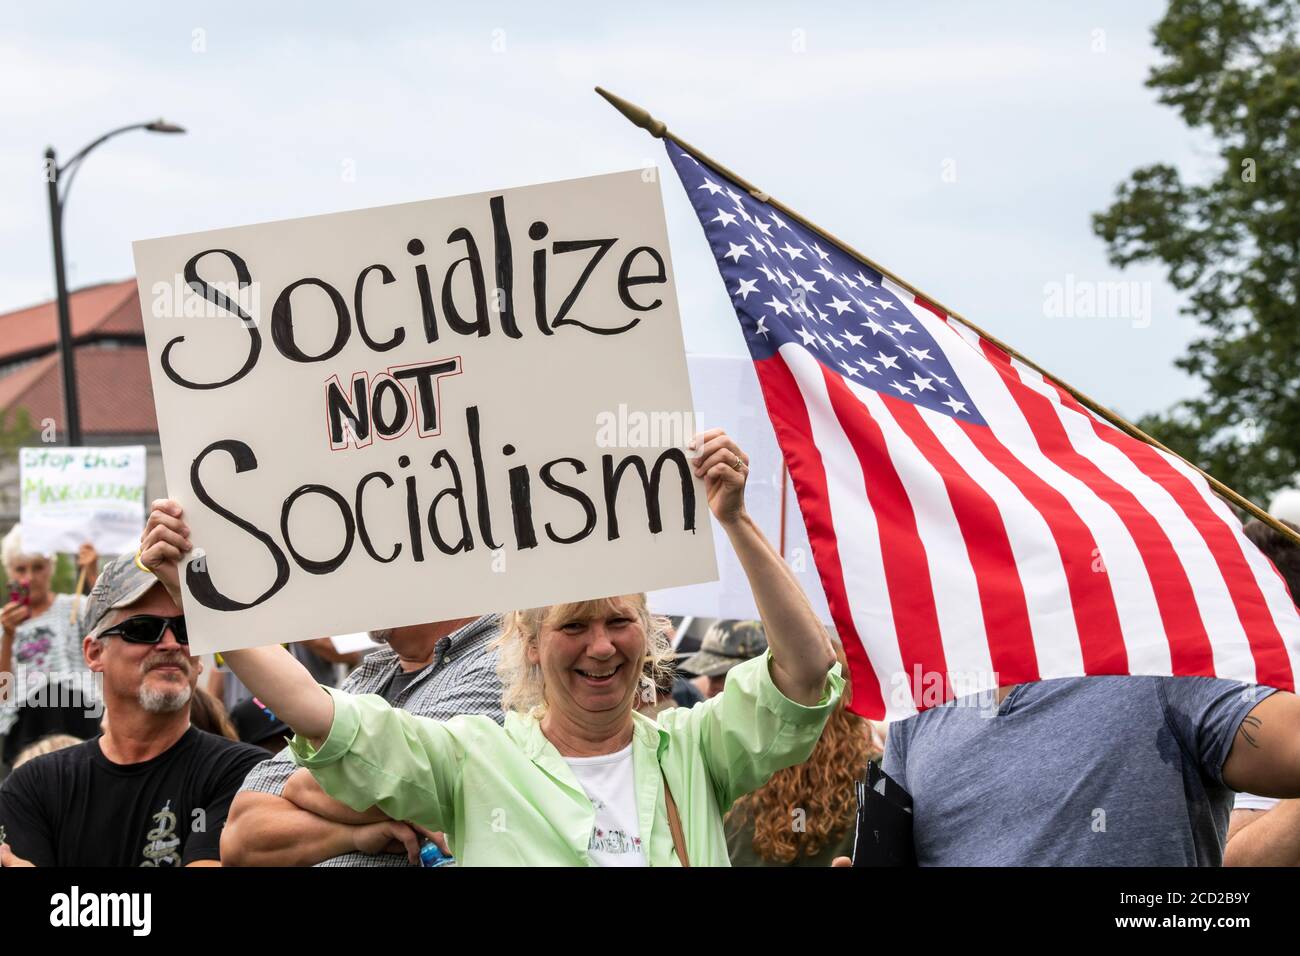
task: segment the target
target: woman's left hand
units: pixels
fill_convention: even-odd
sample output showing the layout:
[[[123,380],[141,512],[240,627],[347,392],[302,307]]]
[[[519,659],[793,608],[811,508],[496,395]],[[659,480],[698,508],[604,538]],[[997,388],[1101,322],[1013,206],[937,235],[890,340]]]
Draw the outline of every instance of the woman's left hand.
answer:
[[[696,435],[687,446],[698,455],[693,464],[696,476],[704,478],[706,495],[709,506],[716,519],[725,526],[745,516],[744,491],[748,473],[748,457],[722,429],[713,429]]]

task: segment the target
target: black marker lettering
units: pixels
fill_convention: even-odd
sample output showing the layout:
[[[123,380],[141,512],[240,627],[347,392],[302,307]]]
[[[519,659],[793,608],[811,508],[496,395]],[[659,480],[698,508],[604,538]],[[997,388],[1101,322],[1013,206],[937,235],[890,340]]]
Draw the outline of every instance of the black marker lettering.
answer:
[[[203,461],[210,453],[221,451],[230,455],[234,462],[236,475],[258,468],[255,455],[247,444],[235,439],[227,439],[212,443],[200,452],[191,465],[190,474],[191,487],[197,499],[208,508],[260,541],[269,550],[276,567],[276,576],[270,587],[251,603],[239,602],[219,592],[211,580],[210,561],[191,561],[186,568],[186,582],[191,593],[203,606],[220,611],[244,610],[257,606],[269,599],[287,583],[290,572],[288,560],[270,535],[216,503],[203,486],[199,473]]]
[[[356,280],[354,296],[354,309],[358,333],[369,348],[377,352],[387,351],[400,345],[404,341],[406,329],[397,326],[388,340],[382,344],[373,340],[366,326],[363,311],[363,292],[365,282],[370,273],[376,270],[380,272],[383,284],[387,285],[395,281],[395,277],[384,264],[374,264],[363,270]]]
[[[222,249],[209,249],[196,254],[186,262],[183,272],[187,286],[203,297],[241,320],[250,336],[249,353],[243,366],[229,378],[213,383],[201,383],[190,381],[179,374],[172,365],[171,353],[175,346],[185,341],[185,336],[177,336],[168,342],[160,357],[161,366],[169,379],[179,386],[197,390],[206,390],[220,388],[238,381],[250,372],[258,360],[262,343],[260,331],[252,318],[225,294],[213,288],[197,274],[197,263],[203,257],[213,253],[225,255],[235,268],[239,288],[244,288],[252,284],[251,274],[244,260],[231,251]]]
[[[336,570],[343,564],[351,550],[355,535],[354,521],[346,499],[331,487],[319,484],[307,484],[299,487],[284,500],[281,515],[281,532],[286,546],[296,562],[307,572],[318,575],[327,574]],[[337,554],[327,559],[319,561],[307,558],[298,552],[292,544],[289,527],[292,508],[298,499],[307,494],[321,494],[337,505],[343,520],[344,534],[344,544]]]
[[[290,360],[303,363],[325,361],[337,355],[347,343],[351,333],[351,322],[346,303],[341,294],[332,286],[319,278],[307,277],[296,281],[285,288],[277,299],[272,311],[272,339],[279,352]],[[291,301],[292,293],[301,286],[315,286],[326,292],[334,308],[336,327],[335,340],[325,352],[314,356],[307,354],[296,344]]]
[[[555,465],[563,463],[571,465],[577,475],[581,475],[587,470],[585,464],[575,458],[567,457],[549,461],[540,468],[539,475],[543,483],[552,490],[579,503],[583,510],[585,518],[583,527],[573,535],[565,537],[556,534],[550,522],[545,523],[545,530],[550,540],[563,544],[574,543],[583,539],[591,534],[597,524],[597,510],[589,497],[576,487],[562,483],[553,477],[552,472]]]

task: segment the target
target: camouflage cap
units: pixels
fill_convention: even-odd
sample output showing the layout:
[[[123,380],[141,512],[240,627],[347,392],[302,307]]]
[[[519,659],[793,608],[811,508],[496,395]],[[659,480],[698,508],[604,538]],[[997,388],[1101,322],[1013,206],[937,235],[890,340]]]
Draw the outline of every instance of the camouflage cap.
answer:
[[[726,673],[737,664],[761,655],[767,650],[767,641],[761,621],[721,620],[712,625],[706,633],[699,651],[680,663],[681,669],[697,676],[719,676]]]
[[[143,572],[135,565],[133,553],[115,558],[103,568],[87,598],[81,619],[81,629],[84,636],[97,636],[98,632],[106,627],[112,611],[125,607],[139,600],[155,585],[160,583],[154,575]]]

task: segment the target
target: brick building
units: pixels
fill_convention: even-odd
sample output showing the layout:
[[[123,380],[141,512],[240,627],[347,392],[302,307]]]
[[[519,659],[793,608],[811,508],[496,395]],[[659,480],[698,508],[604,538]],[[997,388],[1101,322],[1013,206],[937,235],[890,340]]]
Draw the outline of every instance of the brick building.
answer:
[[[154,403],[151,388],[140,303],[134,278],[80,289],[70,294],[70,315],[75,351],[83,445],[144,445],[147,449],[147,499],[163,496],[164,486]],[[65,441],[61,367],[58,346],[57,304],[49,301],[0,315],[0,410],[24,409],[37,429],[52,424],[59,443]],[[0,466],[0,532],[18,519],[18,477],[16,464]]]

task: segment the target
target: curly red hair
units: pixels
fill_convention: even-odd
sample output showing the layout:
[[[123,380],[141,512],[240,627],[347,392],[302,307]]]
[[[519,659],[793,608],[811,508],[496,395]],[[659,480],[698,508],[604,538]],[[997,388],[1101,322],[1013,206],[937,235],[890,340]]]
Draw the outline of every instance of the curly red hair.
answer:
[[[753,822],[753,850],[762,860],[777,864],[790,864],[800,857],[815,857],[833,838],[853,823],[856,816],[855,782],[862,777],[868,760],[879,755],[872,745],[870,723],[846,709],[849,688],[830,717],[808,761],[775,773],[765,785],[736,801],[731,812],[743,815]],[[842,648],[837,645],[837,655],[847,678],[847,663]],[[804,811],[801,830],[792,825],[798,810]]]

